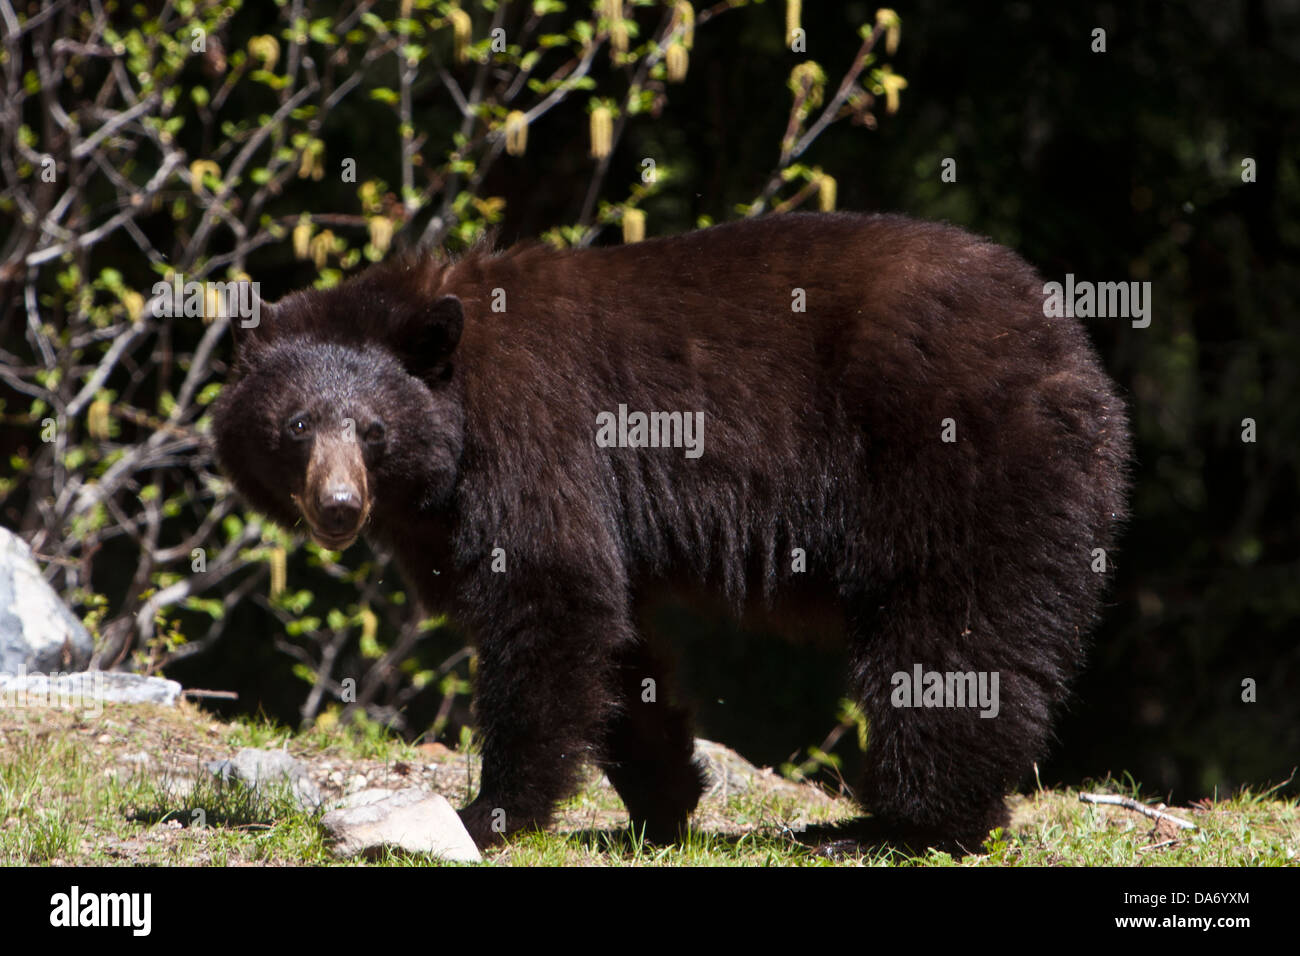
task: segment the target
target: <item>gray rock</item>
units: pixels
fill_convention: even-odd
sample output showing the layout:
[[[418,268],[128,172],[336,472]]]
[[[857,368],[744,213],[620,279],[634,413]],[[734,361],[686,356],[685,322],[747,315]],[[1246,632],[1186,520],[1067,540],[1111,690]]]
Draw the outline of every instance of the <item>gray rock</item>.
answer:
[[[829,799],[820,789],[783,778],[771,768],[758,768],[735,751],[719,743],[695,738],[694,761],[705,769],[708,779],[706,790],[708,795],[725,799],[734,794],[758,791],[765,793],[781,792],[797,798],[803,802],[823,802]]]
[[[754,784],[754,779],[764,772],[733,750],[718,743],[699,738],[695,739],[694,761],[705,768],[709,776],[708,793],[726,795],[750,790]]]
[[[0,674],[15,674],[77,671],[87,666],[94,649],[92,637],[45,580],[27,543],[6,528],[0,527]]]
[[[162,792],[167,799],[177,801],[188,801],[197,788],[197,780],[192,776],[184,774],[164,773],[159,779]]]
[[[182,690],[180,683],[166,679],[119,672],[108,672],[96,670],[50,676],[38,673],[15,676],[0,674],[0,694],[13,705],[28,706],[71,707],[99,712],[104,702],[129,703],[149,703],[169,706],[174,704]]]
[[[300,806],[312,811],[321,805],[322,797],[318,787],[311,781],[303,764],[285,751],[243,748],[233,758],[206,762],[205,767],[223,783],[237,782],[264,796],[268,788],[287,785]]]
[[[342,808],[329,811],[320,822],[335,843],[333,852],[340,857],[380,854],[385,848],[433,855],[443,859],[462,862],[480,862],[482,858],[455,810],[442,796],[415,788],[409,788],[398,791],[364,790],[345,799]]]

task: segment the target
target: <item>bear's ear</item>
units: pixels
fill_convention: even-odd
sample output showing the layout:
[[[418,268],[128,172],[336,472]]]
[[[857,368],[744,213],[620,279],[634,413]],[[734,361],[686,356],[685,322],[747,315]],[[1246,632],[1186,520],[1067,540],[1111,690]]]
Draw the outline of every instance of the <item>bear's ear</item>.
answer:
[[[464,310],[461,300],[453,295],[444,295],[423,309],[414,311],[400,327],[398,346],[404,365],[412,375],[427,380],[446,377],[451,368],[449,359],[459,343],[464,323]]]
[[[256,297],[252,300],[251,315],[233,315],[230,320],[231,333],[235,344],[236,366],[246,371],[254,366],[258,357],[272,337],[277,308],[275,304]]]

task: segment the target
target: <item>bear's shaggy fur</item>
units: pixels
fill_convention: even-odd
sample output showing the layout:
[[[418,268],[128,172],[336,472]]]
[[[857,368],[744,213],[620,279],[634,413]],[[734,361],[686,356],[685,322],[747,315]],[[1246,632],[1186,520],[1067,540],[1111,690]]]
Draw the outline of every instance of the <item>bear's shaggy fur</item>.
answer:
[[[662,688],[663,672],[641,628],[641,610],[667,588],[711,589],[739,613],[763,607],[795,620],[834,622],[849,643],[851,689],[871,722],[868,767],[858,796],[881,834],[971,849],[1006,818],[1003,796],[1040,756],[1098,610],[1104,575],[1093,572],[1094,549],[1110,549],[1123,516],[1129,446],[1123,407],[1077,321],[1044,318],[1042,282],[1015,253],[959,229],[892,216],[788,214],[613,248],[561,252],[538,245],[474,252],[450,264],[426,253],[398,257],[328,291],[301,291],[264,310],[258,328],[240,331],[237,381],[224,389],[215,415],[218,458],[251,504],[287,527],[301,520],[320,542],[343,548],[361,531],[391,550],[426,608],[449,611],[473,633],[478,655],[475,709],[484,758],[480,794],[461,814],[479,844],[546,821],[588,758],[604,769],[637,824],[656,840],[674,839],[702,793],[688,719]],[[997,717],[982,718],[977,707],[895,707],[893,674],[924,671],[997,673],[1000,695]],[[598,422],[624,411],[703,413],[702,455],[677,447],[604,447]]]

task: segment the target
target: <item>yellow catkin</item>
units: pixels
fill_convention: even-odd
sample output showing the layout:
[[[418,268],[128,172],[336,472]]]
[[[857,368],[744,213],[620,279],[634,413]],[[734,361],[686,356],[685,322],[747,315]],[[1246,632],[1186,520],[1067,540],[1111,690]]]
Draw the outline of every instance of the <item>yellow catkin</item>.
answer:
[[[269,557],[270,571],[270,596],[272,600],[278,599],[285,589],[286,585],[286,553],[284,548],[278,546],[270,549]]]
[[[310,256],[318,269],[324,268],[328,260],[328,256],[333,250],[335,238],[331,230],[324,230],[312,239],[310,245]]]
[[[208,175],[220,178],[221,172],[219,165],[211,160],[200,159],[191,163],[190,168],[192,192],[197,195],[201,192],[203,176]]]
[[[507,153],[513,156],[523,156],[526,152],[528,124],[526,116],[522,111],[514,110],[509,113],[506,118],[504,131]]]
[[[637,209],[625,209],[622,216],[623,238],[624,243],[632,243],[642,241],[645,235],[645,212]]]
[[[86,427],[89,435],[93,440],[100,441],[106,440],[109,436],[109,416],[110,404],[107,398],[99,397],[94,400],[87,409]]]
[[[374,181],[366,181],[359,187],[358,194],[363,207],[368,212],[375,212],[379,210],[382,204],[380,201],[377,188]]]
[[[668,48],[666,52],[667,78],[670,83],[681,83],[685,78],[688,70],[689,56],[686,46],[682,43],[673,43]]]
[[[297,177],[302,178],[310,177],[314,181],[320,181],[324,174],[324,164],[322,160],[324,149],[324,143],[319,140],[311,140],[303,150]]]
[[[786,44],[790,43],[793,39],[795,32],[801,28],[801,0],[787,0],[786,9]]]
[[[609,155],[612,149],[612,114],[608,107],[599,106],[591,111],[590,122],[591,154],[593,158],[602,159]]]
[[[834,211],[836,207],[837,189],[837,181],[828,174],[820,173],[817,177],[819,209],[824,212]]]
[[[381,255],[389,249],[393,232],[393,222],[385,216],[373,216],[368,219],[369,241]]]
[[[886,97],[886,110],[888,114],[895,114],[899,107],[899,94],[901,90],[907,88],[907,82],[905,78],[894,73],[886,66],[881,69],[879,80],[881,86]]]
[[[678,0],[675,6],[675,29],[680,28],[682,32],[680,40],[688,51],[693,48],[694,40],[695,13],[692,4],[687,0]]]
[[[367,605],[360,608],[360,616],[362,629],[361,636],[361,644],[363,648],[369,646],[376,638],[378,623],[377,615]]]
[[[142,294],[133,290],[125,291],[121,296],[121,300],[129,319],[134,322],[139,321],[142,317],[145,305],[145,301]]]
[[[302,220],[294,228],[292,234],[292,241],[295,257],[301,260],[309,258],[311,254],[310,247],[313,230],[310,221]]]
[[[263,35],[251,38],[248,42],[248,49],[251,55],[262,62],[264,68],[269,71],[273,70],[278,59],[281,47],[275,37],[268,35]]]
[[[608,21],[611,60],[615,60],[620,56],[627,53],[629,45],[629,37],[623,15],[623,7],[622,0],[604,0],[601,6],[602,13]]]
[[[901,18],[892,8],[880,8],[876,14],[877,27],[885,29],[885,45],[887,54],[892,55],[897,51],[901,37]]]
[[[467,12],[459,8],[454,8],[448,12],[448,18],[451,22],[453,28],[454,44],[454,53],[456,61],[462,63],[468,59],[468,46],[470,42],[472,22]]]
[[[804,102],[804,109],[808,110],[815,109],[821,105],[823,101],[825,84],[825,74],[821,67],[815,61],[809,60],[795,66],[792,70],[788,83],[790,90],[798,97],[806,87],[807,93]]]

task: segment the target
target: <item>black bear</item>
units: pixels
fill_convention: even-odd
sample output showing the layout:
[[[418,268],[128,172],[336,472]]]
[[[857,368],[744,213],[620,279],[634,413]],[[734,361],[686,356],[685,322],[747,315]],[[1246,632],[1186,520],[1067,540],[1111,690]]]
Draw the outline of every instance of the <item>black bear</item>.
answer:
[[[426,609],[448,611],[472,632],[478,655],[475,707],[483,757],[480,794],[461,814],[480,846],[547,822],[556,802],[574,790],[583,761],[599,764],[649,838],[670,841],[681,832],[703,789],[688,718],[658,687],[665,673],[640,622],[642,609],[667,590],[712,591],[740,615],[756,610],[799,621],[831,621],[849,643],[851,690],[871,722],[867,769],[858,796],[881,835],[970,849],[1007,818],[1003,797],[1040,754],[1098,611],[1104,560],[1123,518],[1129,443],[1123,406],[1077,321],[1045,317],[1043,281],[1013,252],[956,228],[886,215],[785,214],[612,248],[560,251],[538,244],[472,252],[453,262],[422,252],[397,257],[327,291],[303,290],[263,309],[258,326],[238,332],[236,378],[219,397],[214,426],[218,459],[251,506],[337,550],[364,534],[391,551]]]

